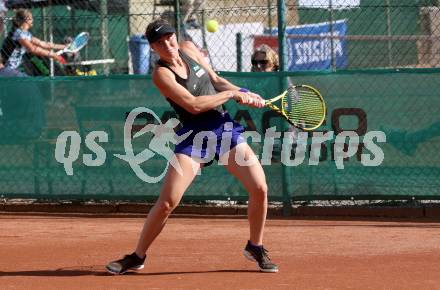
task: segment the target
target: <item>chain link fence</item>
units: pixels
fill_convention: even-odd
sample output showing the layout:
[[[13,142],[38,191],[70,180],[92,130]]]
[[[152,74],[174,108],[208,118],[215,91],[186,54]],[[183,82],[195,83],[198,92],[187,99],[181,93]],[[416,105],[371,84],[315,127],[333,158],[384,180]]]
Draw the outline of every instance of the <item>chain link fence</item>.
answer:
[[[114,154],[124,154],[124,123],[129,112],[136,107],[147,107],[155,111],[163,122],[174,116],[172,110],[154,86],[149,75],[155,58],[146,41],[141,36],[150,20],[165,17],[174,25],[180,21],[180,38],[193,40],[204,53],[213,67],[234,83],[270,98],[282,90],[280,79],[288,77],[293,83],[311,84],[322,93],[328,106],[326,122],[317,132],[333,132],[333,137],[323,143],[318,164],[310,164],[312,135],[308,140],[307,155],[303,163],[283,173],[280,151],[282,137],[274,143],[274,154],[270,164],[264,167],[273,201],[329,199],[439,199],[439,159],[436,153],[440,147],[439,80],[440,9],[438,1],[347,0],[335,1],[310,0],[286,1],[286,72],[270,73],[251,73],[251,54],[264,43],[278,50],[278,1],[257,0],[247,1],[172,1],[110,1],[22,1],[0,1],[0,16],[4,18],[1,43],[12,29],[12,19],[18,8],[31,8],[34,20],[32,34],[40,39],[60,43],[82,31],[88,31],[92,38],[66,73],[66,68],[43,57],[36,60],[29,54],[20,68],[30,75],[58,75],[54,78],[0,78],[0,194],[5,196],[42,198],[153,199],[157,197],[161,183],[146,183],[139,179],[128,164]],[[241,185],[220,166],[211,166],[196,182],[184,197],[193,200],[220,199],[245,200],[247,196]],[[272,125],[282,132],[281,122],[267,110],[252,109],[229,103],[227,111],[247,129],[262,134]],[[77,159],[72,164],[73,176],[67,175],[64,165],[56,160],[55,150],[58,137],[65,131],[77,132],[81,140]],[[344,131],[356,131],[360,137],[360,143],[352,156],[343,160],[344,169],[336,168],[334,147],[336,135]],[[101,144],[107,154],[104,165],[96,166],[85,165],[83,155],[94,154],[85,144],[86,135],[94,131],[105,131],[110,141]],[[363,140],[372,131],[385,132],[386,142],[373,140],[383,153],[384,161],[377,166],[365,166],[363,160],[377,158]],[[153,159],[142,168],[152,176],[160,174],[166,165],[163,158]],[[137,154],[151,141],[150,136],[137,141],[135,147]],[[139,128],[155,121],[145,114],[135,123]],[[207,32],[206,23],[214,19],[220,24],[216,32]],[[261,157],[261,144],[254,142],[253,148]],[[109,74],[109,76],[88,77],[92,74]],[[60,77],[67,74],[83,77]]]
[[[146,41],[140,38],[149,22],[156,18],[165,18],[179,29],[181,39],[191,39],[200,47],[216,70],[225,71],[250,71],[252,51],[264,43],[278,50],[278,12],[277,1],[271,0],[182,0],[178,3],[168,0],[100,0],[91,1],[48,0],[42,1],[20,0],[3,1],[0,10],[4,23],[2,39],[13,29],[12,19],[17,8],[30,8],[35,22],[31,30],[34,36],[46,41],[61,43],[83,31],[90,32],[91,39],[87,47],[81,51],[76,63],[90,61],[79,70],[87,69],[106,74],[146,73],[150,72],[155,59]],[[288,71],[292,71],[364,68],[435,67],[439,66],[440,26],[440,14],[438,1],[348,0],[285,0]],[[208,32],[205,24],[210,20],[215,20],[220,24],[217,32]],[[66,74],[61,67],[53,69],[55,74]],[[43,73],[37,67],[34,72],[27,72],[35,75]],[[176,18],[181,23],[177,27]]]

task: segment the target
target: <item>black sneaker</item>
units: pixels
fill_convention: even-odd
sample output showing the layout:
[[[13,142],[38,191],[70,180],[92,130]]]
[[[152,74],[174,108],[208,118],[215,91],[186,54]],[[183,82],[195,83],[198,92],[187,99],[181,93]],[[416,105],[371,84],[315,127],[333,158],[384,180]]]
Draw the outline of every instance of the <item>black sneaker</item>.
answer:
[[[125,255],[122,259],[111,262],[106,266],[107,271],[112,274],[118,275],[123,274],[128,271],[131,270],[140,270],[144,268],[144,264],[146,257],[146,255],[144,258],[140,258],[135,254],[137,253],[133,253],[129,255]]]
[[[263,247],[257,247],[250,244],[249,240],[243,252],[244,256],[248,259],[252,261],[257,262],[261,272],[266,272],[274,273],[278,272],[278,266],[272,262],[271,261],[268,255],[268,251]]]

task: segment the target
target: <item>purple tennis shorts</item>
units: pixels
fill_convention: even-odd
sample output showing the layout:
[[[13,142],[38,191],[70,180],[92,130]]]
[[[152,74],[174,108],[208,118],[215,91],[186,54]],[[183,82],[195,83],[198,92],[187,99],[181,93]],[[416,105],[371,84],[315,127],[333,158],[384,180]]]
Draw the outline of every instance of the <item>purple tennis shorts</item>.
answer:
[[[232,149],[240,143],[246,142],[244,138],[240,135],[245,131],[241,125],[233,120],[227,112],[215,114],[208,120],[198,123],[185,123],[183,127],[175,133],[180,136],[192,130],[192,133],[184,140],[175,147],[174,153],[179,153],[187,155],[199,160],[203,163],[206,163],[205,166],[210,165],[214,160],[219,160],[219,157]]]

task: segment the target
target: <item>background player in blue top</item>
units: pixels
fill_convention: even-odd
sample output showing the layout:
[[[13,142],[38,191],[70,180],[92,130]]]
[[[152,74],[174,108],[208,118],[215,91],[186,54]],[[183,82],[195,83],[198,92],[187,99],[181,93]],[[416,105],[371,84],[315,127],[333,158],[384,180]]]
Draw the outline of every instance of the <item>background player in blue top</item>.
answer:
[[[17,70],[22,63],[23,55],[27,52],[39,56],[51,58],[61,63],[65,62],[63,58],[51,50],[60,50],[65,48],[66,44],[56,44],[43,41],[33,36],[29,30],[33,27],[33,17],[31,11],[24,9],[18,9],[13,19],[13,26],[11,31],[10,31],[5,39],[1,49],[1,55],[3,59],[3,63],[6,68],[12,70]]]

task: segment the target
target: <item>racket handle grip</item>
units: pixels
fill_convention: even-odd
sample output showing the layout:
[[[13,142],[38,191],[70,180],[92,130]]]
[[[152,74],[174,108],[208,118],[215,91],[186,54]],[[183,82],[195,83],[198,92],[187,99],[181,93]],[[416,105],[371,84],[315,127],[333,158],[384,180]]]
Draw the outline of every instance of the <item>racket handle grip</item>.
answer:
[[[61,64],[65,65],[67,63],[65,59],[65,58],[60,55],[59,55],[57,59]]]

